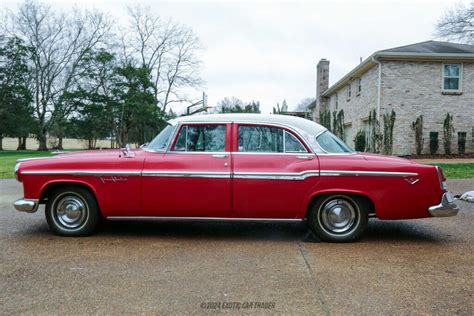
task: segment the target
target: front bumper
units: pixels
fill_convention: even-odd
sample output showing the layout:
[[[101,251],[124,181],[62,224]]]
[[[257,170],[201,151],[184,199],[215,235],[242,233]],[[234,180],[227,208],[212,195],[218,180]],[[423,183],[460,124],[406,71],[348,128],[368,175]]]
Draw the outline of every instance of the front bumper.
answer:
[[[457,214],[459,210],[459,207],[454,203],[452,195],[450,192],[445,192],[442,197],[441,202],[440,204],[433,206],[429,207],[429,213],[434,217],[446,217],[458,215]]]
[[[33,213],[37,211],[39,205],[38,200],[30,199],[20,199],[16,201],[13,204],[16,210],[22,212]]]

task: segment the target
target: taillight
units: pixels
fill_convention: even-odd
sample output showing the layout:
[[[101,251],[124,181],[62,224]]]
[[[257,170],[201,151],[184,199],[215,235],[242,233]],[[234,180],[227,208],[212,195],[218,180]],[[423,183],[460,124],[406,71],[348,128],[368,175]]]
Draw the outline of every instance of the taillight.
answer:
[[[21,163],[16,163],[14,170],[14,172],[16,180],[21,182],[19,176],[19,168]]]
[[[446,178],[443,171],[441,167],[437,166],[436,169],[437,167],[438,176],[441,188],[444,190],[447,190]]]

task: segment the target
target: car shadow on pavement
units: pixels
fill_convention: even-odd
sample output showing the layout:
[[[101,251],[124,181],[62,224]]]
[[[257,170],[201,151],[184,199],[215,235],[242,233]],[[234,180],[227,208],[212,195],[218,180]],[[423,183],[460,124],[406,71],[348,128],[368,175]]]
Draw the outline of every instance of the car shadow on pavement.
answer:
[[[123,222],[104,222],[99,232],[101,236],[113,235],[150,237],[194,239],[231,239],[254,240],[281,240],[285,241],[296,240],[300,240],[307,230],[305,223],[292,223],[288,224],[280,223],[236,223],[194,222],[147,222],[133,221],[131,222],[125,221]]]
[[[101,236],[109,236],[116,235],[125,236],[170,238],[195,239],[204,240],[208,239],[221,240],[267,240],[298,241],[316,243],[321,242],[307,227],[305,222],[301,223],[241,223],[185,222],[104,222],[98,233]],[[446,240],[446,235],[444,231],[440,231],[420,221],[389,221],[371,220],[362,239],[363,242],[382,241],[437,242]]]

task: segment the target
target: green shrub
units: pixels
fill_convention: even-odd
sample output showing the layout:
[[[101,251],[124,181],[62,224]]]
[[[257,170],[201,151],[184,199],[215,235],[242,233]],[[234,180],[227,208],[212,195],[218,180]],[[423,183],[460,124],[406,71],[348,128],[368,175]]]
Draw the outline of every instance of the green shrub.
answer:
[[[412,124],[411,128],[415,133],[415,137],[416,153],[417,155],[421,155],[423,150],[424,141],[423,134],[423,117],[421,114]]]
[[[432,155],[436,155],[439,147],[438,134],[440,133],[436,132],[430,132],[430,154]]]
[[[458,132],[458,148],[459,154],[465,154],[465,150],[466,140],[467,133],[465,132]]]
[[[320,124],[330,130],[331,130],[331,112],[328,110],[324,110],[326,111],[320,111]]]
[[[394,125],[396,118],[396,114],[394,110],[392,110],[391,113],[385,113],[383,116],[383,153],[387,155],[391,155],[392,154],[393,144],[393,133]]]
[[[354,139],[355,146],[355,150],[359,152],[364,152],[366,148],[366,134],[364,130],[359,130],[356,135]]]
[[[451,147],[453,135],[455,130],[453,124],[453,116],[448,113],[447,114],[443,124],[443,143],[446,155],[447,154],[451,154]]]

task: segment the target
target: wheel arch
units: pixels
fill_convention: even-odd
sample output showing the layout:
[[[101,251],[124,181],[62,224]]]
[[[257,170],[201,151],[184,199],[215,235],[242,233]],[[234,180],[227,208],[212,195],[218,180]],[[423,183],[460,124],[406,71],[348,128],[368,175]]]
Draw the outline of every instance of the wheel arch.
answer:
[[[359,191],[350,190],[346,190],[342,189],[343,190],[328,190],[316,192],[309,197],[305,205],[306,205],[304,212],[305,212],[303,218],[307,218],[307,215],[310,208],[322,198],[326,196],[333,195],[348,195],[348,196],[358,200],[363,206],[367,207],[367,212],[368,210],[369,217],[374,217],[376,214],[376,210],[375,205],[371,197],[369,197],[366,193]]]
[[[100,207],[99,201],[97,197],[97,193],[91,185],[86,182],[78,180],[56,180],[45,183],[42,187],[40,191],[40,200],[39,198],[40,203],[45,203],[49,196],[58,188],[65,186],[71,186],[80,187],[89,191],[93,195]]]

